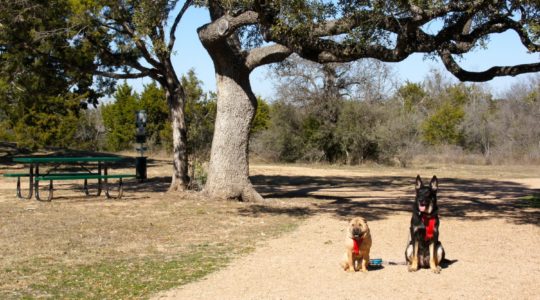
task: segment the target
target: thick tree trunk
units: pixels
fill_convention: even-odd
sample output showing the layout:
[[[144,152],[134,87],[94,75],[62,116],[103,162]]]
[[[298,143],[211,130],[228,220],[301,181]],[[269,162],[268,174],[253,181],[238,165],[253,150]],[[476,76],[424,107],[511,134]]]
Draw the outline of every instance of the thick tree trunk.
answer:
[[[238,30],[243,26],[257,24],[257,14],[249,11],[233,17],[225,12],[219,1],[208,1],[208,5],[212,22],[198,29],[199,38],[213,60],[216,73],[217,89],[217,112],[208,173],[208,178],[204,190],[208,197],[226,199],[237,199],[243,201],[262,201],[263,199],[253,187],[249,179],[249,167],[248,156],[250,128],[257,108],[257,101],[251,89],[249,77],[252,70],[261,65],[283,60],[290,54],[290,50],[282,46],[275,45],[266,47],[261,47],[247,51],[242,50],[242,45]]]
[[[257,101],[251,90],[248,71],[243,72],[236,69],[217,75],[217,112],[207,182],[205,186],[205,191],[211,198],[230,199],[237,199],[243,201],[259,201],[264,200],[254,189],[249,179],[249,168],[248,155],[250,126],[256,111]]]
[[[187,131],[184,114],[184,95],[179,87],[172,92],[166,89],[166,97],[170,111],[171,122],[173,138],[173,170],[172,181],[169,190],[171,192],[178,191],[182,191],[186,189],[189,181],[188,174],[187,141]]]

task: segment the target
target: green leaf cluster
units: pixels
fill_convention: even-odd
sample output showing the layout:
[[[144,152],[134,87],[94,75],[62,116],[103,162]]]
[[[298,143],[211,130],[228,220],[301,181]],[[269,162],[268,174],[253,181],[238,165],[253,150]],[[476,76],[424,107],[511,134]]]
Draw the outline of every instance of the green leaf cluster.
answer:
[[[128,149],[134,141],[136,127],[135,120],[135,114],[138,109],[138,94],[137,96],[126,82],[119,86],[114,96],[115,101],[110,104],[105,104],[102,108],[103,119],[107,134],[106,133],[107,147],[109,151],[118,151]]]
[[[267,129],[269,127],[270,117],[270,107],[268,103],[262,98],[261,97],[257,97],[257,108],[256,112],[251,128],[251,133],[249,134],[255,134],[262,131]]]
[[[84,55],[72,49],[71,41],[66,33],[70,30],[67,21],[71,13],[67,2],[62,0],[44,1],[37,0],[33,1],[2,1],[0,12],[0,124],[0,138],[11,141],[16,141],[22,147],[38,148],[50,146],[59,147],[77,147],[79,143],[76,134],[81,107],[90,99],[97,99],[98,94],[93,89],[91,76],[72,71],[65,62],[64,58],[84,60]]]
[[[463,139],[463,136],[459,129],[459,125],[465,115],[462,107],[453,105],[449,102],[445,102],[433,115],[424,122],[422,127],[424,139],[427,143],[434,145],[445,144],[460,144]]]
[[[463,84],[458,84],[449,86],[440,94],[438,99],[433,99],[430,101],[436,105],[422,124],[423,137],[425,142],[432,145],[440,145],[444,144],[463,145],[464,139],[464,134],[460,125],[463,122],[465,114],[464,107],[469,103],[472,92],[471,88]]]

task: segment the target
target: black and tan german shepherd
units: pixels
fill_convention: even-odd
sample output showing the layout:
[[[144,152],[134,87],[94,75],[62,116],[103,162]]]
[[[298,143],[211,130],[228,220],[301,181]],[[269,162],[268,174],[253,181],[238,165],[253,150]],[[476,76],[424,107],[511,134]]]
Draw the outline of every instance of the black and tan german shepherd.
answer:
[[[437,201],[438,178],[434,175],[428,187],[424,186],[418,174],[415,185],[416,193],[410,227],[410,235],[405,254],[409,272],[416,271],[420,268],[425,268],[429,267],[434,273],[439,273],[441,269],[439,265],[444,258],[445,253],[439,238],[439,221]]]

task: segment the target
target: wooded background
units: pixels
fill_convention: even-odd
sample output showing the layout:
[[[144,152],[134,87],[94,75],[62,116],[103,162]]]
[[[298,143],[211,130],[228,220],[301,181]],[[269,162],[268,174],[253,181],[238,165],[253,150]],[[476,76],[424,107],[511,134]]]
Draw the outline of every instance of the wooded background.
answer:
[[[540,77],[536,75],[501,92],[497,98],[486,84],[459,83],[436,69],[422,82],[396,82],[393,70],[386,64],[373,60],[345,64],[319,65],[294,57],[276,67],[267,75],[277,81],[275,100],[258,98],[259,105],[252,127],[250,150],[252,158],[272,162],[320,162],[353,165],[369,162],[406,166],[417,156],[456,162],[487,164],[523,163],[540,162]],[[155,83],[146,84],[140,94],[124,81],[118,85],[112,99],[95,107],[82,108],[76,103],[70,107],[57,97],[48,97],[24,107],[0,106],[0,139],[32,149],[65,147],[74,149],[112,152],[134,150],[135,111],[144,109],[148,114],[147,141],[150,151],[171,153],[172,135],[164,91]],[[193,69],[181,78],[187,94],[186,119],[188,126],[188,151],[190,156],[203,161],[208,159],[212,138],[216,109],[216,95],[212,92],[205,93]],[[0,97],[6,97],[8,90],[0,86]]]

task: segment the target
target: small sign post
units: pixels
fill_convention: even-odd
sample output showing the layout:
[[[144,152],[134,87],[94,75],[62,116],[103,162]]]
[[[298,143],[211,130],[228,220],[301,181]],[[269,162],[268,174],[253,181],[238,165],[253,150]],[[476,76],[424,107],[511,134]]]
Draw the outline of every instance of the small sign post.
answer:
[[[136,112],[136,133],[135,137],[136,139],[136,143],[139,144],[136,148],[140,155],[136,159],[136,178],[141,182],[147,178],[147,162],[144,152],[148,149],[145,145],[146,139],[146,134],[145,129],[147,121],[147,115],[144,109]]]

